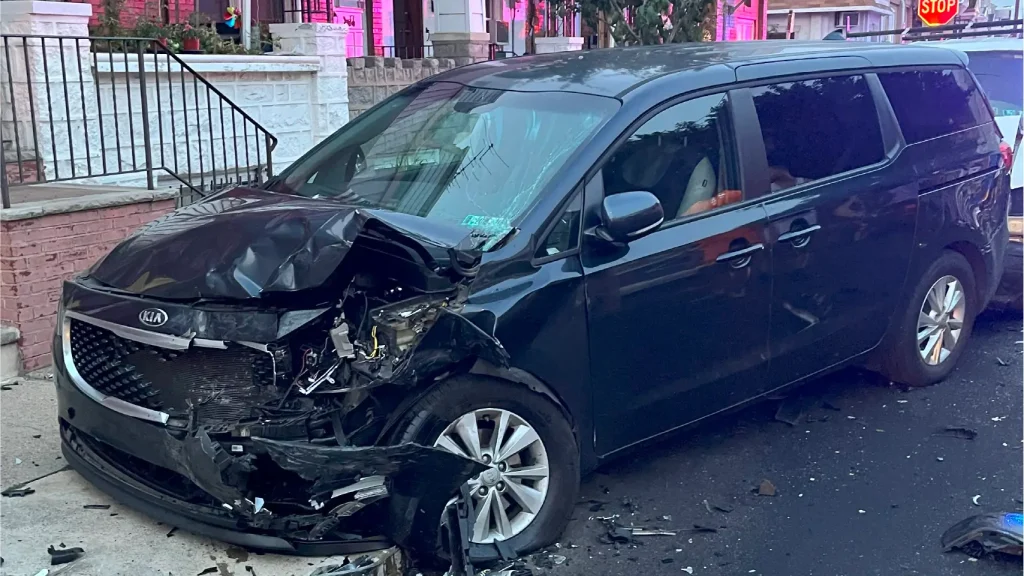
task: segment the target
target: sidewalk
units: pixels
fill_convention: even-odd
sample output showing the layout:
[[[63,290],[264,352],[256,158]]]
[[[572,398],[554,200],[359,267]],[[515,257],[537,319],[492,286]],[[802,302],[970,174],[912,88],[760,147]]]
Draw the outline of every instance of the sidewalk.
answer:
[[[35,492],[26,496],[0,498],[3,529],[0,537],[3,559],[0,576],[33,576],[49,565],[48,546],[82,547],[86,553],[66,574],[70,576],[193,576],[212,568],[211,576],[306,576],[320,566],[345,563],[344,557],[309,558],[274,555],[261,555],[171,528],[117,503],[66,467],[59,448],[53,383],[47,380],[23,380],[0,391],[0,455],[0,483],[5,488],[25,481]],[[109,505],[109,509],[85,509],[84,505]]]

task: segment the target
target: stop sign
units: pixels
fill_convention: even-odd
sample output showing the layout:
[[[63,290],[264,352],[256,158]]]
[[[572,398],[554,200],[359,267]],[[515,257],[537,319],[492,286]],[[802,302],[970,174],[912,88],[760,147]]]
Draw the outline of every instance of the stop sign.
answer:
[[[957,15],[959,11],[959,0],[919,0],[918,13],[919,17],[923,23],[929,26],[940,26],[950,23]]]

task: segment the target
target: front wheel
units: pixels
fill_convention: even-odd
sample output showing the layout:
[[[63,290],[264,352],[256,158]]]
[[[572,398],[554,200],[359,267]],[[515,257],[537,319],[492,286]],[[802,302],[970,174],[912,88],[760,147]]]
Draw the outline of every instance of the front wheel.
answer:
[[[915,387],[931,385],[944,379],[950,374],[967,345],[980,304],[973,270],[967,260],[959,253],[946,250],[921,278],[913,291],[900,320],[895,324],[882,353],[883,373],[896,382]]]
[[[520,385],[490,378],[466,375],[443,382],[414,405],[401,423],[395,440],[433,446],[480,462],[489,468],[468,482],[475,512],[470,537],[474,558],[493,561],[500,558],[495,542],[502,541],[517,554],[524,554],[555,542],[567,523],[579,490],[579,453],[575,437],[561,410],[545,397]]]

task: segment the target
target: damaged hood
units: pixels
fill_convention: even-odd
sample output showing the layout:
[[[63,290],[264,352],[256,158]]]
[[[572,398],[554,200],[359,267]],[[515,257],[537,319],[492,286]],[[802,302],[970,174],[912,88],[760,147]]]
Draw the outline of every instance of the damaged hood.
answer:
[[[480,263],[479,242],[468,229],[395,212],[360,208],[327,200],[311,199],[242,187],[220,193],[203,202],[185,207],[142,227],[89,269],[88,276],[99,283],[134,295],[170,299],[254,299],[270,293],[294,292],[319,287],[330,278],[359,237],[399,244],[425,267],[438,274],[467,275]]]

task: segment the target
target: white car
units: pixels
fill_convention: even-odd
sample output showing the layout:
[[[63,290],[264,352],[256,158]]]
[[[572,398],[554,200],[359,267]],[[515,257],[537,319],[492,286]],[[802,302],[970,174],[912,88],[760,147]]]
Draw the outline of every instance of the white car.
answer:
[[[975,75],[988,97],[996,115],[996,121],[1006,143],[1012,148],[1021,120],[1024,109],[1024,41],[1018,38],[987,37],[941,41],[928,44],[947,47],[964,52],[968,57],[968,67]],[[1024,169],[1021,155],[1015,155],[1011,176],[1011,189],[1018,190],[1024,186]]]
[[[957,49],[968,56],[967,66],[976,77],[982,88],[986,93],[996,116],[996,121],[1005,142],[1012,150],[1010,211],[1008,221],[1010,233],[1010,244],[1005,257],[1003,277],[993,306],[1020,308],[1024,302],[1024,263],[1021,256],[1024,251],[1024,155],[1021,151],[1022,115],[1024,108],[1024,42],[1019,38],[985,37],[931,42],[927,44]]]

